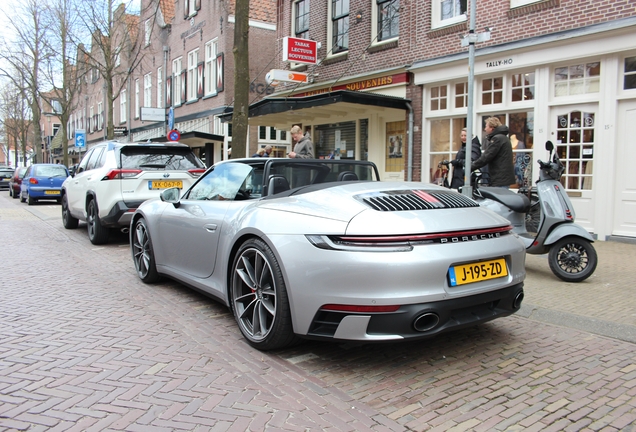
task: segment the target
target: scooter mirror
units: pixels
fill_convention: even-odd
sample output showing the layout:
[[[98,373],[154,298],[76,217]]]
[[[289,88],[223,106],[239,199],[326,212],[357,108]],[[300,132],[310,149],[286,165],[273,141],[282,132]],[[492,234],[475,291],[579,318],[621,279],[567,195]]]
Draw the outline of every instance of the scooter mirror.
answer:
[[[554,149],[554,147],[553,143],[549,140],[548,140],[545,145],[545,149],[550,152]]]

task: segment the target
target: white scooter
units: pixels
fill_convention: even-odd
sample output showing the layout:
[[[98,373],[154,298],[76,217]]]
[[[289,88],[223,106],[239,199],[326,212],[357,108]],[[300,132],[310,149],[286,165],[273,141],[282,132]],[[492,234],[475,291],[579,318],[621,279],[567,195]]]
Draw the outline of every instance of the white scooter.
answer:
[[[546,149],[550,152],[551,162],[538,161],[540,167],[539,178],[536,183],[536,193],[532,203],[526,195],[501,188],[479,186],[478,173],[473,173],[473,197],[480,205],[493,211],[509,220],[513,227],[513,232],[517,233],[523,241],[529,254],[542,254],[549,253],[548,259],[551,270],[559,278],[568,282],[580,282],[592,275],[597,265],[597,254],[591,243],[595,240],[584,228],[574,222],[575,216],[573,207],[560,180],[565,168],[556,153],[552,154],[554,146],[550,140],[546,144]],[[531,231],[527,229],[531,227],[537,227]],[[536,217],[533,224],[532,215]]]

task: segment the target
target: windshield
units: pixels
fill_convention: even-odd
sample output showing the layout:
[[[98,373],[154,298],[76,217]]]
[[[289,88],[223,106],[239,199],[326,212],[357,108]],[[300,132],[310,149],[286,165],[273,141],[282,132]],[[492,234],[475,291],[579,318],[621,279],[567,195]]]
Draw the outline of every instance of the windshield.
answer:
[[[34,171],[33,176],[51,177],[67,177],[68,173],[64,165],[44,165],[42,166],[34,166]]]
[[[198,200],[237,200],[255,198],[251,193],[255,191],[254,187],[253,168],[248,165],[237,163],[228,163],[218,165],[214,169],[207,172],[205,176],[192,187],[185,199]]]
[[[138,145],[134,146],[126,146],[121,149],[121,169],[167,170],[183,170],[198,169],[205,168],[203,164],[188,147],[162,146],[151,146]]]

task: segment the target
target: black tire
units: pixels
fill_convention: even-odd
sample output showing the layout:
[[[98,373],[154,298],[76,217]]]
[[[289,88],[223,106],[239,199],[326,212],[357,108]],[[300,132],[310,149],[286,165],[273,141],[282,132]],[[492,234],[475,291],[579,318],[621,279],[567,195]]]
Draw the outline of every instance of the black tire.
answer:
[[[65,193],[61,199],[62,220],[64,228],[69,229],[76,229],[78,226],[79,220],[71,215],[70,211],[68,207],[68,199]]]
[[[233,312],[241,332],[250,345],[260,350],[271,350],[283,348],[296,343],[297,339],[293,332],[290,308],[285,285],[281,269],[274,254],[267,244],[261,240],[253,238],[246,241],[242,244],[236,255],[233,263],[230,284],[230,301]]]
[[[37,201],[36,199],[32,198],[28,192],[27,193],[27,201],[28,205],[34,205]]]
[[[580,282],[586,279],[594,273],[597,265],[597,254],[594,248],[590,242],[580,237],[571,236],[566,237],[551,245],[548,259],[550,268],[555,275],[566,282]]]
[[[26,198],[22,192],[20,192],[20,202],[25,203],[27,201]]]
[[[18,199],[19,198],[19,194],[14,193],[16,192],[11,191],[11,195],[14,199]]]
[[[134,228],[130,233],[131,252],[134,264],[139,278],[145,283],[152,283],[157,282],[160,278],[156,268],[156,263],[151,239],[146,224],[145,219],[141,218],[134,223]]]
[[[88,236],[91,243],[95,245],[99,245],[104,244],[108,242],[109,234],[109,229],[101,225],[101,222],[99,218],[97,205],[94,199],[89,201],[87,208],[87,218]]]

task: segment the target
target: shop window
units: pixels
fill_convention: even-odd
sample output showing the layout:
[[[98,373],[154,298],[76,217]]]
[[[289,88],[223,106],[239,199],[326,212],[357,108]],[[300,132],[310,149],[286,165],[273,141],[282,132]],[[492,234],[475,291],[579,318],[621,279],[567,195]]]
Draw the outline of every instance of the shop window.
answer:
[[[376,12],[377,19],[376,23],[377,27],[376,32],[378,42],[384,41],[399,37],[399,14],[400,4],[399,0],[376,0],[377,11]]]
[[[314,128],[314,150],[316,158],[323,159],[355,159],[355,154],[356,130],[355,121],[342,123],[319,125]]]
[[[430,98],[430,106],[431,111],[443,110],[447,109],[447,105],[448,89],[446,85],[435,87],[431,87]]]
[[[554,91],[556,97],[576,95],[592,93],[598,93],[600,85],[600,71],[601,69],[600,62],[592,62],[590,63],[573,65],[565,67],[555,68],[554,75],[555,84]]]
[[[493,77],[495,78],[482,79],[482,105],[486,105],[499,104],[503,102],[503,77]]]
[[[349,0],[331,0],[329,4],[330,5],[331,27],[331,52],[335,54],[341,52],[348,51],[349,31]]]
[[[406,121],[399,121],[397,122],[388,122],[386,125],[386,142],[385,147],[386,151],[385,170],[387,172],[399,172],[403,171],[405,167],[404,158],[406,130]]]
[[[461,141],[460,137],[462,128],[466,126],[466,118],[446,118],[444,119],[438,119],[430,121],[430,147],[429,152],[430,156],[430,168],[429,181],[436,184],[443,184],[442,171],[437,165],[443,160],[452,160],[461,147]],[[450,175],[447,180],[450,182]]]
[[[262,140],[266,139],[267,133],[266,134],[267,127],[263,126],[259,126],[258,128],[259,132],[259,139]]]
[[[636,56],[632,57],[625,58],[624,67],[624,90],[636,89]]]
[[[501,123],[509,127],[509,138],[511,142],[513,151],[513,160],[516,184],[513,188],[522,186],[531,187],[533,183],[532,177],[533,173],[532,158],[532,150],[534,146],[534,111],[527,111],[525,112],[514,112],[482,116],[482,126],[481,145],[482,153],[487,148],[488,144],[484,129],[486,119],[490,117],[497,117]]]
[[[455,108],[463,108],[467,107],[468,85],[467,81],[462,83],[455,83]]]
[[[594,144],[595,112],[572,111],[557,117],[557,143],[556,150],[566,169],[561,181],[567,190],[579,191],[592,189]]]
[[[525,101],[534,99],[535,87],[535,72],[528,73],[514,74],[511,77],[511,98],[512,102]]]
[[[431,24],[432,28],[444,27],[466,21],[467,4],[467,0],[432,0],[432,22]]]
[[[296,38],[309,39],[309,10],[310,0],[299,0],[294,3],[293,8],[294,12],[293,27],[293,33]]]

